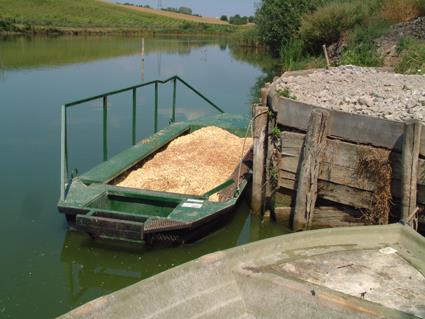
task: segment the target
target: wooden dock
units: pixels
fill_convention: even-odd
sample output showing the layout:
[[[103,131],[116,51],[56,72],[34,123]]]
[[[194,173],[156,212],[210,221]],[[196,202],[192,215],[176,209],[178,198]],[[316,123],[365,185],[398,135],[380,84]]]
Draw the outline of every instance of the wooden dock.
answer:
[[[264,140],[258,133],[254,133],[254,163],[264,163],[264,167],[254,166],[254,176],[253,193],[253,208],[258,213],[270,212],[277,218],[289,223],[295,231],[324,227],[372,224],[386,224],[390,222],[402,221],[410,224],[417,228],[425,203],[425,129],[422,123],[415,121],[405,123],[327,109],[293,100],[280,96],[273,85],[268,84],[262,91],[262,98],[259,105],[254,105],[253,114],[266,111],[266,119],[254,116],[254,132],[269,132]]]

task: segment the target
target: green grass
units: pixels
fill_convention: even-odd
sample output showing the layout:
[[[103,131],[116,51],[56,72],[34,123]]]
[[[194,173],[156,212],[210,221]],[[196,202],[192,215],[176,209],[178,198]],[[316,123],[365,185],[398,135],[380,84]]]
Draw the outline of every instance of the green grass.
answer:
[[[386,62],[379,52],[375,40],[391,31],[390,25],[402,21],[408,21],[425,14],[425,0],[315,0],[304,4],[312,4],[308,9],[300,5],[302,13],[301,17],[291,15],[286,11],[290,10],[281,4],[296,4],[296,2],[273,0],[262,0],[260,9],[257,13],[257,22],[259,21],[258,12],[266,24],[270,22],[269,16],[274,15],[275,19],[268,34],[262,34],[263,30],[258,26],[259,35],[259,42],[268,43],[268,37],[274,41],[281,39],[277,36],[282,29],[287,32],[280,43],[280,58],[284,70],[295,70],[322,67],[325,63],[322,50],[322,45],[342,44],[343,48],[338,63],[375,67],[383,66]],[[425,44],[406,42],[401,50],[401,61],[397,68],[399,72],[412,73],[419,73],[424,72],[424,66]],[[291,28],[284,28],[290,19]],[[267,13],[263,18],[261,14],[266,8]],[[275,51],[277,44],[269,47]]]
[[[343,52],[340,62],[340,64],[347,64],[372,67],[378,67],[383,65],[383,58],[378,54],[376,45],[374,41],[377,38],[381,36],[390,30],[389,25],[384,22],[381,21],[372,23],[366,26],[359,26],[352,30],[348,36],[347,47]]]
[[[363,22],[368,12],[368,7],[362,2],[356,1],[344,2],[336,0],[328,3],[312,13],[307,14],[302,18],[299,35],[303,40],[307,49],[311,52],[318,53],[321,49],[323,44],[329,45],[338,41],[341,36],[345,31],[349,30]]]
[[[54,66],[58,66],[76,63],[80,63],[109,58],[134,54],[140,54],[141,46],[140,39],[136,37],[108,36],[91,36],[89,42],[86,37],[61,36],[63,37],[33,37],[30,42],[24,37],[3,37],[0,46],[0,69],[27,69],[39,67]],[[177,54],[188,54],[192,49],[199,48],[218,41],[205,38],[197,41],[191,41],[189,45],[187,41],[145,41],[145,53],[147,54],[159,52]]]
[[[425,43],[419,41],[409,37],[405,37],[401,39],[398,48],[400,55],[401,59],[395,69],[398,72],[408,74],[425,74]]]
[[[33,30],[38,27],[63,29],[64,28],[102,28],[106,30],[112,29],[133,30],[141,30],[149,32],[178,33],[189,33],[193,32],[200,33],[225,33],[234,31],[236,28],[233,26],[212,25],[193,22],[139,12],[109,3],[93,0],[0,0],[0,23],[0,27],[7,31]]]
[[[264,48],[264,46],[261,42],[261,40],[257,28],[253,26],[243,26],[245,27],[240,27],[232,36],[231,38],[232,42],[245,47]]]

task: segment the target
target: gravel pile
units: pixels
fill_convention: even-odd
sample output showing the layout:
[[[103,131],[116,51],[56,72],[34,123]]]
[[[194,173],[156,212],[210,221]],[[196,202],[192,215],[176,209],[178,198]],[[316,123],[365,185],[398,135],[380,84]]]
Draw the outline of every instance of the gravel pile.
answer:
[[[305,76],[289,76],[285,74],[274,82],[277,91],[283,92],[289,90],[291,96],[295,96],[298,101],[335,110],[383,118],[391,120],[404,121],[410,119],[425,121],[425,75],[404,75],[386,72],[372,68],[349,66],[341,66],[327,70],[319,70]]]
[[[424,17],[420,17],[412,21],[397,24],[393,27],[395,31],[399,33],[402,36],[411,36],[416,38],[417,39],[425,41],[425,15]]]

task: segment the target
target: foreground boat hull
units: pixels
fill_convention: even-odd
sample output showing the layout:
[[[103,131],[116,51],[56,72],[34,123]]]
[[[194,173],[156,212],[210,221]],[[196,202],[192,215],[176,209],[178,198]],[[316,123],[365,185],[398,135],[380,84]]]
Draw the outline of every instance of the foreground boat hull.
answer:
[[[425,316],[423,305],[423,275],[425,271],[425,239],[407,227],[398,224],[394,225],[328,229],[280,236],[224,251],[213,253],[167,271],[112,294],[93,301],[63,316],[63,318],[258,318],[413,318]],[[372,301],[373,290],[369,288],[371,277],[361,277],[356,281],[345,280],[340,282],[354,286],[364,285],[364,293],[354,295],[299,276],[296,272],[296,265],[308,262],[328,256],[328,260],[345,261],[337,267],[330,267],[335,271],[347,274],[347,279],[357,276],[358,272],[349,268],[358,263],[354,258],[348,263],[338,256],[363,254],[373,252],[385,259],[387,255],[400,259],[401,265],[414,274],[400,280],[405,274],[395,278],[379,277],[380,272],[392,271],[387,264],[378,269],[373,260],[366,264],[365,274],[370,276],[369,270],[378,270],[375,275],[382,279],[382,284],[390,286],[389,292],[396,291],[398,298],[384,297],[382,301]],[[405,280],[411,280],[407,288],[399,289]],[[393,299],[407,300],[407,303],[392,303]],[[314,274],[319,268],[304,268],[306,274],[310,269]],[[379,291],[379,285],[372,288]]]

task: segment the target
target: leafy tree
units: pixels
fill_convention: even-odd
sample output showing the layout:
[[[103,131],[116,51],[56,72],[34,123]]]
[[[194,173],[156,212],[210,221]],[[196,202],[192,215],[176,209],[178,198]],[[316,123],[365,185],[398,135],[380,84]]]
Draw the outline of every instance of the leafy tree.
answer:
[[[261,40],[273,50],[273,51],[278,52],[282,45],[286,45],[297,32],[300,25],[302,15],[314,9],[315,5],[318,1],[304,0],[261,0],[260,4],[256,12],[255,20]]]
[[[229,18],[229,23],[231,24],[238,25],[242,25],[247,24],[248,20],[248,17],[242,17],[238,14],[236,14],[236,15]]]
[[[192,9],[188,7],[182,7],[184,6],[180,7],[178,11],[181,13],[189,15],[192,15]]]
[[[222,21],[228,21],[228,17],[226,15],[222,15],[220,19]]]

